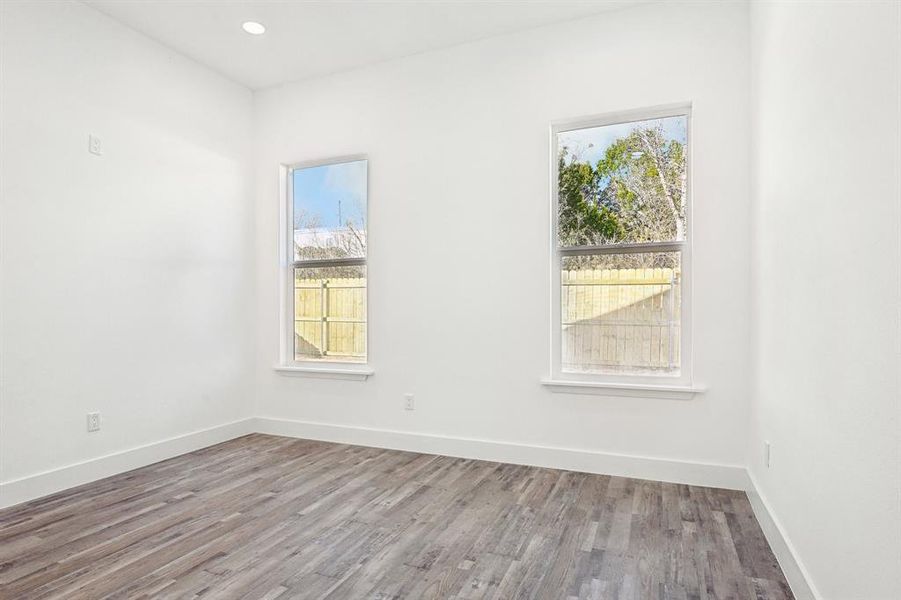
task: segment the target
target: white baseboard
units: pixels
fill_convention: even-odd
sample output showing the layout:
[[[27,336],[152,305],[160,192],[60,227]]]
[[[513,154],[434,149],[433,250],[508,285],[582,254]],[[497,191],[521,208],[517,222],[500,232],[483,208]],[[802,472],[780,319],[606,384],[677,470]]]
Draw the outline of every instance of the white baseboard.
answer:
[[[796,600],[818,600],[822,598],[813,584],[808,572],[799,558],[783,527],[772,511],[769,504],[760,491],[756,480],[748,470],[748,486],[746,491],[754,513],[773,552],[791,588]]]
[[[589,450],[532,445],[359,427],[262,417],[256,419],[256,432],[300,438],[474,459],[628,477],[744,491],[748,485],[746,469],[741,466],[710,464],[606,453]]]
[[[255,420],[249,418],[190,433],[66,466],[18,479],[0,483],[0,509],[45,496],[60,491],[144,466],[232,439],[254,432]]]

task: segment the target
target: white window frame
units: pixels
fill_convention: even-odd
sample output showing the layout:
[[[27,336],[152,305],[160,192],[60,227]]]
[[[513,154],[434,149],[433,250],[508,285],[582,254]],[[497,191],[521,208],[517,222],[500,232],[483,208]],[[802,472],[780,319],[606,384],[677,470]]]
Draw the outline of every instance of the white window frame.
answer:
[[[602,393],[612,395],[646,395],[687,399],[702,389],[693,385],[692,362],[692,231],[692,176],[691,157],[693,150],[691,139],[692,133],[691,108],[690,102],[658,107],[632,110],[554,122],[550,128],[550,192],[551,319],[550,377],[542,381],[554,391],[581,393]],[[684,240],[651,244],[622,244],[599,247],[580,247],[561,250],[558,246],[558,134],[569,131],[663,118],[668,117],[686,117],[686,142],[688,149],[686,156],[686,190]],[[567,255],[602,253],[626,253],[637,249],[644,252],[681,250],[680,365],[679,375],[639,375],[571,372],[562,370],[562,323],[561,274],[562,258]]]
[[[370,158],[364,154],[354,154],[323,159],[282,164],[279,170],[280,206],[279,247],[280,279],[280,355],[275,370],[282,373],[327,378],[364,380],[375,372],[371,368],[370,317],[369,216],[370,178],[369,174]],[[294,253],[293,171],[356,161],[366,161],[366,256],[362,258],[321,259],[296,261]],[[366,354],[365,362],[335,359],[309,360],[296,360],[294,342],[295,326],[295,308],[294,271],[296,267],[321,267],[360,265],[366,266],[366,338],[365,342]]]

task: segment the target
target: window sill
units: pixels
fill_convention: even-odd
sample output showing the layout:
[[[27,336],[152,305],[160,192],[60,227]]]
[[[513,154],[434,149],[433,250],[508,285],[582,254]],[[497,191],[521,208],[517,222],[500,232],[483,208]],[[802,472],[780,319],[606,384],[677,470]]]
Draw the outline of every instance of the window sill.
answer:
[[[333,366],[309,366],[287,365],[277,365],[273,369],[281,375],[307,377],[325,379],[364,381],[370,376],[374,374],[374,370],[367,368],[352,368]]]
[[[669,385],[618,383],[604,383],[600,382],[550,379],[543,379],[540,383],[554,393],[584,394],[591,395],[629,397],[658,398],[664,399],[689,400],[696,395],[705,391],[703,387],[688,385]]]

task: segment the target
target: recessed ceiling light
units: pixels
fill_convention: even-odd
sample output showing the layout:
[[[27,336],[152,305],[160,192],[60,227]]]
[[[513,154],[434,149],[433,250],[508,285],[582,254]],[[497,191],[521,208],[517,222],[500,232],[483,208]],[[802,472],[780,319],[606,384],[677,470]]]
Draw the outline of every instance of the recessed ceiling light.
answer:
[[[266,30],[265,26],[260,23],[253,21],[248,21],[241,24],[244,31],[250,34],[255,35],[262,35]]]

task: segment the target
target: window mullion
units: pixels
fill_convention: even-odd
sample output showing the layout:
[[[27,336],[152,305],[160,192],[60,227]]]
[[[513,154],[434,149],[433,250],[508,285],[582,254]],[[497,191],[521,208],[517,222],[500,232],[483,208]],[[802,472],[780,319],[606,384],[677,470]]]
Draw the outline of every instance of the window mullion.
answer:
[[[576,246],[563,248],[559,248],[558,251],[561,256],[567,256],[640,253],[669,252],[682,250],[685,244],[684,240],[663,242],[635,243],[588,246]]]
[[[348,266],[362,266],[366,264],[366,258],[349,257],[347,258],[311,259],[294,261],[293,266],[295,268],[335,267]]]

